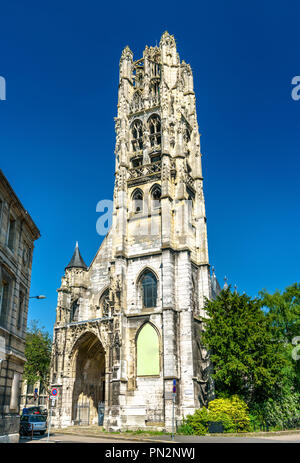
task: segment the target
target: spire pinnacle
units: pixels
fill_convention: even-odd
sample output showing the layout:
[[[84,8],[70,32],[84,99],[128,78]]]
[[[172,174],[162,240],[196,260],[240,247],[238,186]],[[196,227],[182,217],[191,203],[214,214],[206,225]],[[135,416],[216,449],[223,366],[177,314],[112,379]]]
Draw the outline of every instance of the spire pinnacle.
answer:
[[[87,267],[81,255],[79,250],[78,241],[76,241],[76,244],[74,252],[72,257],[71,260],[68,265],[65,269],[70,268],[82,268],[87,269]]]

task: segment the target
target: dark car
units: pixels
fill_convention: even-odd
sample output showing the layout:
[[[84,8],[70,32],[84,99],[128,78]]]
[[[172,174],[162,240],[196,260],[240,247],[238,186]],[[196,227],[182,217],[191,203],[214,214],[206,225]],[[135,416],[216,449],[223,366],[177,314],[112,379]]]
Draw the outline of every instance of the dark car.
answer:
[[[25,415],[22,415],[20,421],[20,429],[19,431],[20,435],[26,435],[38,432],[42,435],[46,433],[47,427],[47,420],[46,416],[39,414],[38,415],[34,414],[29,414]]]
[[[38,415],[40,415],[38,414],[47,416],[47,409],[37,406],[33,406],[29,407],[23,408],[22,415],[29,415],[34,414]]]

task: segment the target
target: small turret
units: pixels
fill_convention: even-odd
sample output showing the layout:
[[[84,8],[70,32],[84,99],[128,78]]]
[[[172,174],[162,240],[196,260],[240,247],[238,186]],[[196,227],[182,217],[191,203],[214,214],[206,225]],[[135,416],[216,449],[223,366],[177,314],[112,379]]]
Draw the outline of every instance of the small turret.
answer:
[[[87,267],[80,253],[78,245],[78,242],[76,242],[76,244],[74,252],[69,264],[68,265],[65,269],[76,268],[82,268],[86,270],[87,268]]]

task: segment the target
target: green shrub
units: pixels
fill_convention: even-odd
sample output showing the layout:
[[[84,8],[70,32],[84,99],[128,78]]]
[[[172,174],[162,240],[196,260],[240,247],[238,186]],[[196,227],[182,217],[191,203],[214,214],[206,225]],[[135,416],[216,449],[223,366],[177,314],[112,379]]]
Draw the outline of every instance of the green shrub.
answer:
[[[250,416],[246,403],[237,396],[233,396],[229,398],[222,398],[213,400],[208,404],[208,408],[197,409],[193,415],[187,415],[182,426],[178,429],[187,434],[205,435],[208,431],[210,422],[222,422],[224,428],[224,432],[245,432],[250,430]]]
[[[295,428],[300,419],[300,395],[296,393],[290,393],[285,395],[278,395],[275,399],[271,398],[266,401],[254,404],[251,407],[251,418],[255,425],[266,425],[270,428],[275,429],[283,429],[293,427],[293,423],[295,423]]]

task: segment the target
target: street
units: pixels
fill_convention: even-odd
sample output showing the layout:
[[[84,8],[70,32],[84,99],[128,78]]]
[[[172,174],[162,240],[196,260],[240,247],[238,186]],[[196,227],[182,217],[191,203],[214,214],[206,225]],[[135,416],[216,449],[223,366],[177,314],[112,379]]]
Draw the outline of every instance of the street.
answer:
[[[145,438],[125,439],[111,436],[109,437],[98,436],[96,437],[87,435],[55,433],[49,437],[49,443],[110,443],[108,444],[117,443],[121,444],[126,443],[140,444],[138,443],[166,443],[170,444],[175,443],[187,444],[206,443],[279,443],[300,443],[300,431],[299,433],[295,433],[279,435],[271,434],[268,436],[243,436],[239,437],[211,436],[176,436],[174,441],[171,440],[170,436],[155,436],[152,438]],[[48,437],[35,435],[32,441],[31,437],[20,437],[20,443],[48,443]]]

